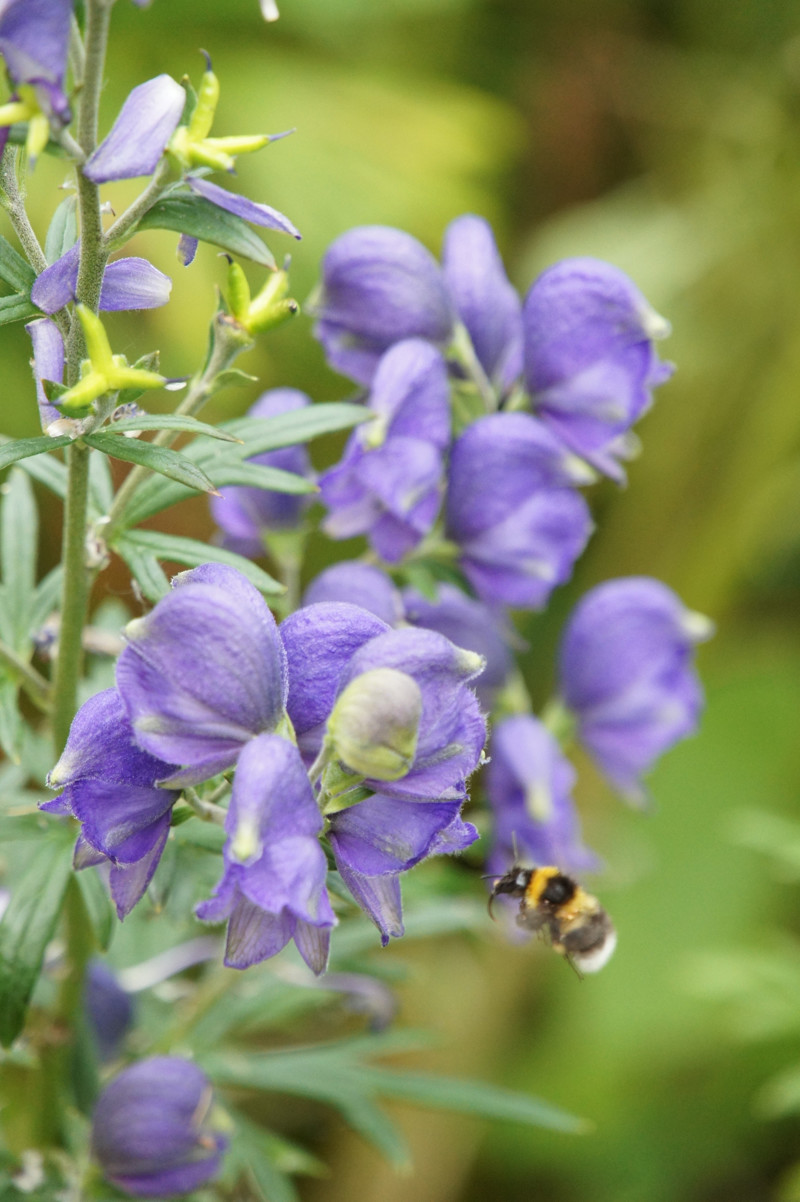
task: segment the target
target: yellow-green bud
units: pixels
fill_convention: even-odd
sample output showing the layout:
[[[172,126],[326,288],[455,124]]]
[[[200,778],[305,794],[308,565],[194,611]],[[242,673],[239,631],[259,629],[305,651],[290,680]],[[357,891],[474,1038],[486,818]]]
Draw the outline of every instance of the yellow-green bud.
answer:
[[[418,685],[410,676],[393,668],[378,668],[363,673],[350,682],[338,699],[328,722],[328,735],[334,755],[351,771],[373,780],[394,781],[405,775],[412,767],[416,753],[423,698]]]

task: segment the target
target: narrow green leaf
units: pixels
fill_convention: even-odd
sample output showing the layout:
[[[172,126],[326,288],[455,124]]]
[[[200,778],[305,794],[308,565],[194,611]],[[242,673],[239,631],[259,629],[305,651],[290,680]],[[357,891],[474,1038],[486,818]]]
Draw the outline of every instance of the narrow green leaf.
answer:
[[[78,235],[77,212],[77,199],[75,195],[68,195],[56,209],[47,232],[45,240],[44,253],[48,264],[52,265],[71,249],[77,241]]]
[[[0,746],[10,761],[15,764],[19,763],[24,732],[23,726],[18,704],[18,685],[7,676],[5,672],[0,671]]]
[[[144,414],[136,417],[125,418],[115,422],[109,427],[107,432],[120,433],[131,431],[145,431],[163,429],[182,431],[193,434],[202,434],[225,442],[236,443],[240,440],[216,426],[203,422],[191,417],[173,414],[159,415]]]
[[[224,463],[213,473],[218,487],[225,485],[244,485],[289,494],[306,494],[319,492],[319,488],[313,481],[286,470],[245,462]]]
[[[241,439],[244,444],[243,456],[247,458],[263,452],[310,441],[323,435],[351,428],[366,421],[374,419],[374,414],[361,405],[344,402],[327,402],[267,418],[239,418],[222,424],[221,428]]]
[[[0,297],[0,325],[10,324],[14,322],[43,316],[42,312],[32,303],[26,293],[15,293],[7,296]]]
[[[29,292],[36,277],[35,271],[4,237],[0,236],[0,277],[12,287],[18,291]]]
[[[84,436],[84,441],[95,449],[114,458],[144,466],[156,473],[174,480],[195,491],[214,492],[215,487],[206,474],[182,453],[141,441],[103,432]]]
[[[99,454],[89,456],[89,503],[92,517],[96,519],[108,514],[113,502],[114,489],[112,476],[108,456]]]
[[[20,466],[29,476],[45,486],[57,496],[63,499],[66,495],[67,481],[67,470],[65,464],[53,456],[45,454],[39,454],[19,461]],[[49,439],[51,444],[55,440]]]
[[[155,604],[169,592],[169,582],[156,557],[130,542],[126,534],[115,544],[114,549],[126,563],[146,599]]]
[[[10,473],[2,501],[2,515],[0,519],[0,571],[3,583],[4,616],[9,621],[2,621],[4,637],[14,650],[23,654],[28,650],[30,630],[29,626],[31,605],[36,583],[36,567],[38,548],[38,514],[31,484],[27,476],[18,469]]]
[[[183,193],[163,197],[152,206],[138,224],[137,229],[169,229],[218,246],[234,254],[251,260],[271,269],[276,269],[275,259],[263,241],[250,228],[244,220],[219,208],[203,198],[189,193]]]
[[[48,839],[42,843],[17,882],[0,926],[0,1042],[8,1047],[21,1031],[32,991],[40,972],[46,947],[53,935],[71,874],[71,849],[61,840]]]
[[[60,600],[63,576],[63,565],[57,565],[38,584],[34,596],[30,616],[30,627],[32,632],[37,632],[49,616],[57,609]]]
[[[283,591],[283,586],[249,560],[230,551],[185,537],[149,530],[128,530],[119,541],[119,546],[131,547],[149,553],[159,559],[182,564],[193,567],[210,562],[222,563],[235,568],[243,574],[263,593],[273,595]]]
[[[76,881],[81,893],[86,912],[100,950],[107,951],[115,929],[115,914],[108,894],[97,872],[85,871],[76,874]]]
[[[37,455],[66,446],[73,440],[67,436],[61,436],[54,438],[44,435],[18,440],[8,441],[0,445],[0,470],[20,460]]]

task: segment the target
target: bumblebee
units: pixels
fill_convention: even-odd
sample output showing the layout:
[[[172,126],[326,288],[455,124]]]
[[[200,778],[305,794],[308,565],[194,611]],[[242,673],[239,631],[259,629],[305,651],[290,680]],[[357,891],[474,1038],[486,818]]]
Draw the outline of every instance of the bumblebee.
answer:
[[[616,946],[616,932],[609,917],[596,898],[584,890],[578,883],[555,867],[524,868],[516,864],[504,875],[495,879],[489,902],[490,915],[494,899],[501,894],[521,900],[516,922],[524,929],[545,935],[555,950],[569,961],[579,974],[599,971],[609,960]]]

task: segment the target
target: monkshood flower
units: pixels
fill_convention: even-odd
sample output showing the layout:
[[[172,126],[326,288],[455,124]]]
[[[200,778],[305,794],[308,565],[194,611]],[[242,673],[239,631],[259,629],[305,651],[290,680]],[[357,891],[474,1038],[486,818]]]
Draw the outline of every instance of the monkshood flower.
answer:
[[[75,816],[82,825],[75,853],[76,869],[102,864],[110,865],[109,886],[120,918],[124,918],[143,895],[157,867],[169,833],[171,810],[179,795],[177,791],[157,787],[156,782],[171,774],[174,766],[149,754],[138,745],[117,690],[107,689],[84,703],[73,721],[64,752],[47,779],[49,787],[64,789],[59,797],[40,806],[44,811]]]
[[[500,721],[492,730],[486,781],[487,794],[493,816],[494,844],[488,863],[490,872],[500,875],[508,870],[517,854],[522,862],[538,865],[555,865],[567,872],[580,873],[597,867],[597,859],[581,842],[579,819],[571,796],[577,774],[561,751],[558,741],[540,721],[530,714],[517,714]]]
[[[475,684],[476,693],[484,708],[490,708],[493,696],[504,684],[514,664],[508,640],[510,631],[505,627],[502,615],[479,600],[468,596],[455,585],[440,584],[436,600],[428,599],[414,589],[403,590],[402,598],[406,619],[410,624],[439,632],[456,645],[476,653],[484,659],[485,667]]]
[[[20,121],[29,121],[27,145],[30,156],[35,159],[47,143],[51,124],[58,130],[69,122],[71,115],[64,85],[73,0],[0,0],[0,52],[16,90],[10,101],[0,108],[0,153],[4,149],[10,124]]]
[[[322,571],[309,585],[304,594],[302,604],[306,606],[322,602],[346,602],[360,607],[379,617],[389,626],[397,626],[404,618],[404,608],[401,595],[388,576],[378,567],[358,561],[342,561]]]
[[[477,216],[468,214],[455,219],[447,228],[443,244],[442,267],[447,288],[457,314],[469,334],[475,353],[486,376],[501,396],[509,391],[522,373],[522,319],[520,298],[508,279],[488,222]]]
[[[591,590],[577,606],[565,630],[560,651],[559,675],[562,698],[577,721],[577,735],[611,783],[628,799],[640,802],[646,795],[640,778],[669,747],[695,731],[703,702],[702,690],[693,665],[694,647],[714,633],[710,620],[687,609],[673,591],[659,581],[642,576],[612,580]]]
[[[219,489],[219,496],[210,498],[212,517],[223,534],[223,546],[245,556],[255,558],[263,555],[270,531],[290,530],[298,526],[311,500],[308,494],[289,494],[248,486],[230,486]],[[265,419],[304,408],[312,403],[305,393],[289,388],[278,388],[264,393],[247,412],[249,418]],[[277,468],[311,479],[314,474],[305,445],[297,444],[254,456],[246,462]]]
[[[138,1197],[169,1197],[198,1189],[217,1175],[228,1140],[222,1129],[228,1125],[215,1111],[212,1086],[198,1066],[178,1057],[149,1057],[122,1070],[101,1093],[94,1112],[91,1141],[92,1153],[107,1180],[128,1194]]]
[[[171,279],[143,258],[132,257],[117,260],[108,264],[104,272],[99,305],[101,311],[138,310],[159,307],[168,302],[172,286]],[[76,243],[69,251],[38,276],[31,290],[31,301],[47,315],[57,312],[75,299],[80,257],[80,243]]]
[[[350,229],[331,244],[322,262],[322,282],[312,307],[317,320],[314,332],[323,345],[328,361],[339,371],[362,384],[370,385],[383,352],[402,339],[421,338],[445,347],[452,337],[454,316],[441,270],[430,252],[408,233],[389,227],[367,226]]]
[[[440,506],[443,454],[450,441],[450,396],[445,362],[438,349],[420,339],[408,339],[397,343],[382,356],[374,377],[368,405],[376,419],[357,428],[349,440],[341,462],[320,477],[321,498],[330,512],[322,525],[330,537],[339,539],[367,533],[376,552],[389,563],[399,562],[433,527]]]
[[[632,449],[631,427],[651,405],[653,388],[668,379],[673,367],[658,360],[652,341],[668,336],[671,327],[653,309],[625,273],[597,259],[566,259],[547,270],[535,281],[525,300],[523,310],[525,378],[535,410],[570,447],[603,473],[622,483],[626,478],[618,459],[629,457]]]
[[[113,972],[100,960],[95,958],[88,963],[84,983],[84,1002],[86,1012],[100,1059],[106,1061],[113,1060],[118,1053],[123,1040],[133,1021],[133,1003],[130,995],[119,983]]]
[[[139,744],[150,753],[182,767],[160,782],[178,786],[199,783],[235,765],[244,745],[258,734],[275,731],[282,722],[287,689],[286,658],[274,619],[261,594],[241,573],[225,565],[207,564],[172,578],[173,589],[144,617],[129,623],[125,631],[128,644],[117,663],[117,684]]]
[[[459,545],[461,568],[483,602],[533,609],[543,608],[553,588],[567,580],[592,531],[592,523],[586,502],[575,490],[576,485],[588,483],[593,477],[587,468],[537,419],[525,413],[491,414],[472,422],[454,444],[450,460],[446,506],[447,535]]]
[[[127,98],[111,130],[82,167],[82,173],[95,184],[150,175],[154,172],[181,117],[186,100],[186,91],[168,75],[162,74],[134,88]]]
[[[263,734],[251,740],[241,752],[234,779],[231,801],[224,826],[228,835],[224,850],[225,872],[211,899],[198,905],[197,916],[208,922],[229,921],[225,960],[227,966],[244,969],[278,953],[292,938],[308,966],[319,975],[327,965],[331,929],[336,922],[325,887],[327,863],[318,839],[323,823],[300,753],[292,743],[275,734]]]

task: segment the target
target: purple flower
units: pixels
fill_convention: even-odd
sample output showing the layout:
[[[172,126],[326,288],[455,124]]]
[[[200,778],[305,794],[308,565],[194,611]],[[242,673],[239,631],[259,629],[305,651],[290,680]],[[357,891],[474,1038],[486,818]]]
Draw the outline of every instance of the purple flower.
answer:
[[[201,920],[214,922],[229,919],[225,962],[229,967],[246,968],[276,954],[293,938],[306,963],[318,975],[327,965],[330,931],[336,922],[325,887],[327,864],[318,839],[323,823],[302,761],[295,746],[278,735],[264,734],[250,741],[239,756],[226,823],[225,872],[212,897],[196,909]]]
[[[234,765],[244,745],[256,735],[275,730],[283,718],[287,687],[285,656],[275,621],[260,593],[236,569],[209,563],[173,578],[173,590],[145,617],[131,622],[125,630],[129,641],[117,664],[117,684],[140,746],[185,768],[162,783],[183,785],[201,782]]]
[[[50,319],[40,318],[26,324],[25,328],[31,339],[33,347],[33,359],[31,365],[33,369],[42,430],[46,432],[51,425],[62,420],[62,415],[59,410],[48,402],[43,386],[43,380],[51,380],[61,384],[63,379],[65,356],[63,341],[57,326]]]
[[[304,606],[325,602],[346,602],[360,607],[379,617],[389,626],[395,626],[404,619],[403,601],[400,594],[388,576],[380,569],[372,565],[356,561],[342,561],[322,571],[311,583],[306,590],[303,599]]]
[[[217,185],[200,177],[189,175],[185,179],[191,191],[218,207],[253,224],[288,234],[298,240],[303,237],[291,221],[277,210],[266,204],[253,202],[247,198],[231,193]],[[275,140],[284,135],[273,135],[270,140]]]
[[[185,1060],[175,1057],[153,1057],[129,1066],[119,1073],[103,1091],[96,1106],[92,1129],[92,1153],[107,1180],[134,1197],[165,1197],[192,1192],[217,1175],[228,1140],[216,1127],[211,1085],[199,1067]]]
[[[64,91],[64,84],[73,0],[0,0],[0,51],[15,87],[28,85],[34,89],[39,105],[52,124],[61,127],[70,121],[70,110]]]
[[[82,170],[84,175],[96,184],[148,175],[153,173],[181,117],[186,99],[185,90],[168,75],[162,74],[134,88],[126,100],[110,132],[88,159]]]
[[[486,375],[501,395],[507,392],[522,373],[522,327],[521,302],[515,290],[508,280],[489,225],[484,219],[473,215],[463,215],[450,223],[445,234],[442,257],[442,264],[446,285],[456,311],[468,332],[478,359]]]
[[[329,361],[337,370],[363,384],[369,385],[382,354],[394,343],[407,338],[421,338],[442,345],[449,343],[453,330],[453,314],[441,272],[433,256],[413,236],[391,227],[369,226],[351,229],[331,244],[323,260],[321,289],[314,310],[318,320],[314,333],[322,343]]]
[[[532,286],[523,305],[525,376],[535,410],[576,453],[582,456],[602,472],[621,482],[626,478],[617,459],[628,457],[631,427],[652,403],[651,389],[668,378],[673,368],[657,359],[652,340],[669,335],[669,324],[656,314],[626,274],[602,261],[587,258],[567,259],[546,270]]]
[[[571,796],[577,774],[563,755],[556,739],[542,723],[530,714],[517,714],[498,723],[492,731],[487,779],[487,793],[494,820],[494,845],[489,861],[489,870],[502,876],[518,853],[522,860],[539,865],[555,865],[567,872],[580,873],[597,867],[597,858],[581,843],[579,819]]]
[[[180,795],[177,791],[157,787],[156,782],[170,774],[174,767],[139,748],[119,695],[113,688],[95,695],[81,707],[72,724],[64,752],[47,779],[51,788],[64,788],[60,796],[40,807],[46,811],[71,815],[83,823],[75,853],[75,868],[110,863],[109,885],[120,918],[125,917],[144,894],[162,854],[169,831],[172,807]]]
[[[284,493],[248,486],[231,486],[220,489],[220,496],[211,498],[211,514],[223,533],[223,546],[251,558],[262,557],[270,530],[287,530],[297,526],[310,502],[310,496]],[[306,394],[292,388],[280,388],[265,392],[248,411],[247,417],[265,419],[304,408],[312,403]],[[313,472],[306,447],[302,443],[254,456],[246,462],[281,469],[312,480]]]
[[[453,585],[441,584],[436,600],[429,600],[413,589],[405,589],[402,595],[406,619],[410,624],[439,632],[456,645],[479,654],[485,661],[485,668],[476,682],[476,693],[482,704],[488,709],[494,695],[504,684],[513,667],[513,660],[508,640],[511,631],[505,627],[501,615],[480,601],[470,597]]]
[[[108,1061],[115,1058],[122,1042],[133,1021],[133,1005],[130,995],[122,988],[113,972],[100,960],[95,958],[88,963],[84,983],[84,1000],[86,1012],[101,1060]]]
[[[374,378],[368,406],[377,418],[359,427],[350,438],[341,462],[320,477],[321,495],[330,512],[323,527],[332,538],[345,538],[367,533],[375,550],[388,562],[397,562],[420,542],[436,520],[441,498],[442,455],[450,439],[449,390],[445,362],[436,348],[419,339],[408,339],[394,345],[381,359]]]
[[[99,306],[102,311],[138,310],[158,307],[168,302],[172,285],[171,279],[144,259],[132,257],[120,259],[108,264],[104,273]],[[80,243],[76,243],[69,251],[39,275],[31,290],[31,301],[49,315],[58,311],[75,299],[79,266]]]
[[[554,587],[566,581],[593,528],[586,501],[573,489],[575,484],[589,482],[588,470],[534,417],[521,413],[501,413],[484,416],[469,426],[452,447],[446,505],[446,523],[449,537],[459,544],[462,569],[482,601],[533,609],[543,607]]]
[[[645,794],[640,778],[671,745],[695,731],[704,698],[693,665],[694,645],[708,638],[714,629],[708,619],[686,609],[676,594],[659,581],[644,577],[632,577],[606,582],[589,592],[575,609],[564,632],[560,655],[560,684],[564,701],[576,718],[578,736],[613,785],[630,800],[642,800]]]

